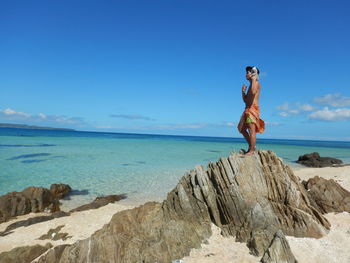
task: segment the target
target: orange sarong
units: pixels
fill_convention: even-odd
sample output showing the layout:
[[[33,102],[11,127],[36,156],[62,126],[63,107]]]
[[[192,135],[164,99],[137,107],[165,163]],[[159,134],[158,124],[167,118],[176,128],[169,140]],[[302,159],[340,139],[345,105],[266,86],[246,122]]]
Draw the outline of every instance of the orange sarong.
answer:
[[[256,127],[256,133],[263,133],[265,129],[265,125],[264,121],[260,119],[260,109],[258,105],[256,104],[254,104],[249,107],[246,107],[246,108],[242,115],[239,123],[237,127],[240,132],[244,129],[245,124],[248,117],[252,120]]]

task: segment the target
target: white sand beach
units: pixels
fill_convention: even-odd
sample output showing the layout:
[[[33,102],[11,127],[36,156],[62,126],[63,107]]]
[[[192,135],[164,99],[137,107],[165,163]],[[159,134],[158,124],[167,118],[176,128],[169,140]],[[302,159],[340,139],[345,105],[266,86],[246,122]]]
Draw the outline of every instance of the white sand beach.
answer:
[[[8,251],[16,247],[25,246],[29,246],[37,244],[44,245],[49,242],[54,246],[64,244],[71,244],[75,242],[89,237],[96,231],[100,229],[109,222],[114,214],[123,210],[132,208],[132,207],[117,203],[113,203],[99,208],[99,209],[90,210],[72,213],[70,216],[58,218],[26,227],[20,227],[14,230],[11,234],[1,237],[0,248],[0,252]],[[71,237],[64,241],[62,240],[39,240],[38,238],[45,234],[50,230],[63,225],[65,226],[58,233],[67,233]],[[4,231],[8,225],[31,217],[49,215],[44,213],[30,213],[32,214],[17,217],[17,219],[0,224],[0,232]]]
[[[71,244],[78,240],[85,239],[108,223],[114,214],[125,209],[129,209],[133,206],[128,206],[121,201],[116,203],[105,206],[98,209],[79,212],[75,212],[71,216],[59,218],[25,227],[19,227],[9,234],[0,238],[0,252],[8,251],[16,247],[38,244],[44,245],[49,242],[54,246],[62,244]],[[331,224],[331,229],[327,235],[319,239],[287,237],[292,251],[299,263],[314,263],[350,262],[350,214],[346,212],[336,214],[332,213],[325,215]],[[260,258],[250,255],[247,246],[243,243],[235,242],[235,237],[225,237],[221,236],[219,228],[212,225],[213,235],[198,249],[192,249],[190,255],[181,260],[185,263],[214,263],[219,262],[226,263],[259,262]],[[315,176],[319,176],[328,179],[333,179],[350,192],[350,165],[345,167],[329,168],[298,168],[294,169],[295,174],[303,181]],[[71,237],[64,241],[60,240],[55,241],[51,240],[39,240],[38,238],[46,233],[51,229],[57,228],[59,226],[63,226],[59,233],[67,233]],[[0,232],[4,231],[8,225],[21,220],[40,215],[47,215],[43,213],[37,214],[32,213],[4,223],[0,224]]]

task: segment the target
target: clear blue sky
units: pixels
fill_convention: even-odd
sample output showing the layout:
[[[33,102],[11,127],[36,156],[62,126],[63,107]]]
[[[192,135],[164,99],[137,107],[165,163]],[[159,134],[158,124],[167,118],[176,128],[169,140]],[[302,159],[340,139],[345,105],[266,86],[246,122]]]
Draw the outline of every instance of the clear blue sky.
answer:
[[[261,72],[261,116],[267,123],[266,132],[257,138],[270,138],[350,140],[350,1],[344,1],[174,1],[18,1],[0,1],[0,122],[74,128],[80,130],[143,133],[239,137],[236,126],[244,107],[241,97],[241,87],[245,80],[245,65],[257,65]]]

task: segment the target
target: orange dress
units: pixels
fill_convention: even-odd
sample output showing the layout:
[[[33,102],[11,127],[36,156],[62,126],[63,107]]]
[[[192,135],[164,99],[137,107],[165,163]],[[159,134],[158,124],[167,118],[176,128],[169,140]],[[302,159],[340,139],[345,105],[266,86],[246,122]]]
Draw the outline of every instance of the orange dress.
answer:
[[[254,123],[256,127],[256,133],[263,133],[265,129],[265,125],[264,121],[260,119],[260,109],[258,105],[257,104],[253,104],[249,107],[246,107],[246,108],[242,115],[239,123],[237,127],[240,132],[242,131],[245,125],[246,121],[248,117],[252,120],[252,123]]]

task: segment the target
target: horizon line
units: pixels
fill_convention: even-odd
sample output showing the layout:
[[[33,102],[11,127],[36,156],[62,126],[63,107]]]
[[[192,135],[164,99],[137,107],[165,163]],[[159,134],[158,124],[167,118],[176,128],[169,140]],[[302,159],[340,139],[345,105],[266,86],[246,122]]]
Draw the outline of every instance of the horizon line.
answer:
[[[59,128],[43,126],[39,126],[24,124],[16,124],[4,123],[0,123],[1,126],[1,124],[19,125],[35,127],[35,128],[8,127],[0,127],[0,129],[13,129],[36,130],[40,130],[53,131],[55,130],[65,132],[77,132],[100,133],[117,134],[136,135],[146,135],[153,136],[151,135],[159,136],[190,137],[209,138],[213,138],[236,139],[240,139],[244,140],[244,138],[239,137],[219,136],[197,135],[185,135],[169,134],[147,133],[120,132],[102,131],[77,130],[76,129],[68,128]],[[350,140],[346,141],[347,140],[339,140],[335,139],[333,140],[327,139],[329,140],[315,139],[301,139],[279,138],[257,138],[257,140],[278,140],[301,141],[309,141],[332,142],[342,142],[349,143],[350,141]]]

